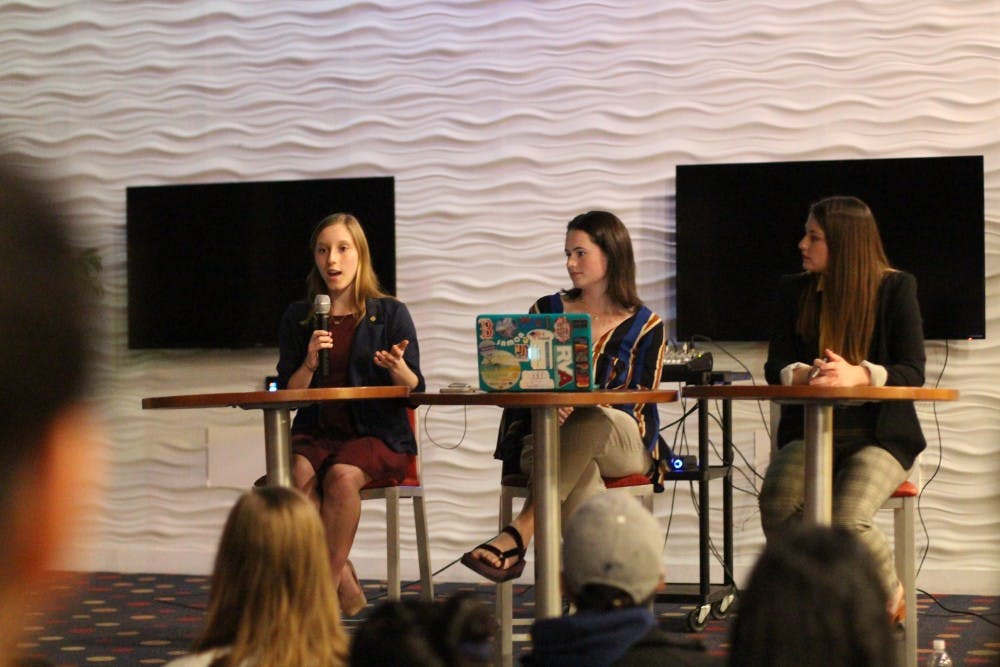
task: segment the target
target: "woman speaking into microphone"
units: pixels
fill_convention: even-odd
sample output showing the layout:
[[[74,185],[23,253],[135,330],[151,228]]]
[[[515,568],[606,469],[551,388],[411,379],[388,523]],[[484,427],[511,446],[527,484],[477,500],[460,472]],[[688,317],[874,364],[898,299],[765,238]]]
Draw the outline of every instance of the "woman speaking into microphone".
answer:
[[[383,291],[373,270],[368,242],[359,221],[351,214],[337,213],[320,220],[309,241],[314,263],[306,279],[306,299],[292,303],[282,317],[279,333],[278,389],[359,386],[400,385],[419,392],[424,389],[415,327],[406,305]],[[396,399],[323,403],[298,409],[292,425],[292,482],[317,504],[324,525],[331,564],[343,615],[355,615],[367,604],[364,593],[349,557],[361,512],[360,490],[373,479],[403,480],[410,456],[418,453],[404,404]]]

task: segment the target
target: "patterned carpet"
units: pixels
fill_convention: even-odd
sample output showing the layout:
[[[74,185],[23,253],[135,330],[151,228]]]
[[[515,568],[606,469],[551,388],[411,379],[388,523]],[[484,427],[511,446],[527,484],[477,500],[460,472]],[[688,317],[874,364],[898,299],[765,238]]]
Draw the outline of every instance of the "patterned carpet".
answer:
[[[185,653],[201,626],[208,594],[207,577],[177,575],[100,573],[64,574],[54,578],[51,586],[64,596],[61,601],[26,618],[24,638],[20,646],[25,656],[46,659],[58,667],[95,664],[158,665]],[[928,654],[932,638],[945,638],[955,665],[1000,667],[1000,604],[997,597],[936,595],[937,602],[922,594],[918,600],[921,660]],[[713,654],[725,656],[728,619],[710,621],[698,635]],[[514,632],[524,635],[531,618],[533,589],[529,584],[515,586],[515,618],[521,621]],[[655,612],[668,629],[682,632],[692,605],[656,604]],[[436,593],[441,598],[461,590],[474,592],[492,605],[493,587],[486,584],[437,584]],[[364,581],[370,602],[369,611],[384,596],[384,583]],[[367,612],[345,622],[350,633]],[[525,651],[528,643],[515,637],[515,654]],[[409,587],[404,595],[417,595],[419,586]]]

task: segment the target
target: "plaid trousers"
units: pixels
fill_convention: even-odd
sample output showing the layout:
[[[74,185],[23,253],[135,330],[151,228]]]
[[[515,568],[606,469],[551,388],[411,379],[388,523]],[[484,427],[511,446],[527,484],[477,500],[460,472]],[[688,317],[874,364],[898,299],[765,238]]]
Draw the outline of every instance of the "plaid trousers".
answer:
[[[864,447],[850,455],[838,459],[835,454],[833,487],[832,524],[853,531],[870,549],[887,594],[891,598],[899,583],[895,568],[892,550],[885,536],[874,523],[875,513],[907,477],[909,472],[887,451],[875,445]],[[805,444],[803,440],[794,440],[775,452],[765,475],[759,498],[762,528],[768,539],[778,534],[789,522],[801,520],[804,506]]]

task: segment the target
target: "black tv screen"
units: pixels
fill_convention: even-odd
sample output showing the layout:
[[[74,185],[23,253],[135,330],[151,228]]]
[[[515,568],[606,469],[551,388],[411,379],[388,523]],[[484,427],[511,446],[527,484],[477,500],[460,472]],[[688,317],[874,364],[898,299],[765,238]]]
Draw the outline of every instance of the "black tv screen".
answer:
[[[685,341],[703,336],[718,341],[764,341],[770,338],[773,295],[780,275],[802,271],[798,246],[811,203],[830,195],[854,195],[867,203],[875,215],[890,264],[916,275],[926,340],[985,338],[984,182],[982,156],[684,165],[676,167],[676,338]]]
[[[374,268],[386,290],[395,293],[395,232],[394,179],[390,177],[355,178],[127,187],[128,347],[134,349],[276,347],[280,316],[291,301],[305,297],[305,278],[314,263],[308,244],[311,231],[320,220],[334,212],[350,212],[360,220],[371,248]]]

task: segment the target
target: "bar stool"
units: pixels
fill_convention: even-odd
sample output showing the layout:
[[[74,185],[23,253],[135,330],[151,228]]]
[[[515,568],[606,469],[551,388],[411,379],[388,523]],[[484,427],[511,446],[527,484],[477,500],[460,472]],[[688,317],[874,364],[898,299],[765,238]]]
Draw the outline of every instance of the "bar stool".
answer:
[[[390,480],[374,480],[363,488],[360,495],[362,500],[384,499],[386,503],[387,594],[388,600],[398,600],[401,596],[400,558],[400,519],[399,500],[408,498],[412,499],[421,587],[421,597],[430,601],[434,598],[430,559],[430,554],[423,488],[421,482],[422,469],[418,442],[418,454],[410,457],[409,465],[405,478],[397,484]],[[413,433],[417,434],[415,410],[408,408],[407,413]]]
[[[503,667],[513,664],[513,580],[497,584],[496,593],[496,616],[500,625],[497,658],[497,663]],[[499,530],[508,525],[513,517],[513,502],[515,498],[526,499],[528,490],[528,476],[524,474],[509,474],[502,477],[501,484],[499,515]],[[641,473],[618,478],[603,478],[608,493],[627,493],[637,497],[652,514],[654,488],[649,478]]]
[[[882,506],[882,510],[892,510],[894,519],[893,538],[894,554],[896,571],[904,590],[904,599],[906,614],[903,626],[903,664],[907,667],[917,667],[918,629],[916,598],[916,563],[915,530],[916,503],[919,492],[917,484],[909,480],[905,480]]]

